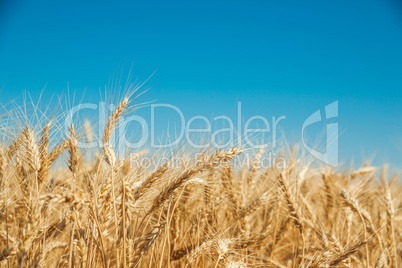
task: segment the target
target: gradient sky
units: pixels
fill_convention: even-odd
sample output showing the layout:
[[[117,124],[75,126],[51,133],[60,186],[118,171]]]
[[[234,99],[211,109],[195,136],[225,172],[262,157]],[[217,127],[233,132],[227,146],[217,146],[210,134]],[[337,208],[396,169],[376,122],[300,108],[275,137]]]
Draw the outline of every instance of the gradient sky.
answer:
[[[2,0],[0,5],[0,101],[3,106],[11,100],[20,98],[22,92],[29,91],[35,100],[46,86],[44,103],[53,95],[69,91],[81,95],[85,90],[85,96],[94,101],[99,100],[99,88],[107,85],[111,77],[123,69],[123,78],[133,64],[133,77],[143,81],[156,71],[148,84],[149,90],[141,100],[172,104],[180,108],[186,116],[203,115],[209,118],[218,115],[236,115],[236,101],[241,101],[244,119],[256,114],[268,117],[285,115],[286,119],[280,125],[291,142],[299,140],[302,123],[310,114],[334,101],[339,100],[340,160],[345,163],[353,159],[357,162],[367,158],[377,165],[388,162],[402,168],[402,6],[397,0],[333,1],[111,1],[6,1]],[[161,126],[167,125],[168,116],[164,114],[158,119]],[[317,131],[325,128],[324,122]]]

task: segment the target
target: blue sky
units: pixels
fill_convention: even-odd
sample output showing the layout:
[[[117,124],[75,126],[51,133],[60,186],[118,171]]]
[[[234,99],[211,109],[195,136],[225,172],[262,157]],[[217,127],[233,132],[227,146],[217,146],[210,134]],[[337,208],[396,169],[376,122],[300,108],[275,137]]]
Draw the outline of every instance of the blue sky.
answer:
[[[378,165],[388,162],[395,166],[402,167],[402,6],[397,0],[335,1],[80,1],[0,1],[0,101],[3,105],[14,99],[21,99],[21,93],[28,90],[35,100],[46,86],[44,103],[49,100],[49,96],[69,91],[81,95],[85,90],[85,96],[92,101],[99,100],[99,88],[107,85],[110,79],[123,68],[123,77],[133,65],[133,77],[143,81],[156,70],[148,85],[149,90],[140,100],[172,104],[180,108],[187,117],[202,115],[208,118],[218,115],[234,115],[237,101],[241,101],[244,119],[258,114],[266,117],[286,115],[286,119],[280,125],[291,142],[297,142],[303,122],[310,114],[334,101],[339,100],[340,161],[370,159]],[[165,126],[169,116],[165,114],[159,118],[160,126]],[[316,132],[326,127],[323,123]]]

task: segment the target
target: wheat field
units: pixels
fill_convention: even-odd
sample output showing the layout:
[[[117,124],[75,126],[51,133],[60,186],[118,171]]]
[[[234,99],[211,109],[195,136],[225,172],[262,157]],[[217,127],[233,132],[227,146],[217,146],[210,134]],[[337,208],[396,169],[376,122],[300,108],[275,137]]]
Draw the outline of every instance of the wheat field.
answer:
[[[270,168],[261,168],[260,161],[266,150],[253,151],[237,147],[214,151],[208,150],[194,156],[192,152],[180,151],[181,162],[171,158],[155,166],[145,167],[133,166],[133,161],[145,157],[155,161],[163,152],[136,152],[135,157],[118,157],[111,138],[121,116],[131,106],[129,98],[124,98],[110,116],[101,136],[102,146],[96,152],[78,147],[79,141],[95,139],[90,124],[69,126],[67,135],[57,143],[52,140],[56,135],[51,134],[61,128],[51,119],[41,125],[27,124],[13,130],[8,129],[6,135],[9,139],[0,146],[0,267],[310,267],[400,267],[402,260],[402,208],[401,188],[398,175],[387,174],[387,167],[373,167],[369,164],[351,171],[341,171],[307,162],[296,150],[283,150],[281,154],[285,164],[274,163]],[[251,153],[253,161],[237,165],[236,159]]]

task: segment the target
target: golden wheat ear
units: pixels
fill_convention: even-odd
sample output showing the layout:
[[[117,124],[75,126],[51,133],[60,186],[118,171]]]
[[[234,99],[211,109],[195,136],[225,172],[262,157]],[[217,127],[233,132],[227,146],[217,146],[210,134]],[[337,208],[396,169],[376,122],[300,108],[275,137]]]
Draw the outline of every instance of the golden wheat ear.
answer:
[[[49,155],[48,159],[49,163],[49,167],[58,159],[63,152],[67,149],[69,145],[69,142],[66,138],[64,141],[59,144],[55,146]]]
[[[102,142],[103,144],[107,144],[109,141],[113,132],[120,117],[123,113],[128,104],[128,98],[126,97],[118,106],[114,112],[110,117],[106,126],[104,130],[102,138]]]
[[[93,141],[94,135],[91,124],[90,123],[87,119],[84,124],[84,128],[86,140],[88,143],[92,143]]]
[[[389,261],[392,263],[392,261],[396,268],[397,266],[398,268],[398,257],[397,249],[395,243],[395,226],[394,222],[395,212],[393,198],[392,196],[390,187],[386,177],[387,171],[387,167],[384,167],[381,177],[384,187],[384,192],[386,203],[387,225],[387,237],[386,239],[388,246],[389,253],[390,251],[394,258]],[[382,262],[386,263],[386,260]],[[380,258],[378,261],[382,260]],[[383,256],[384,252],[383,254],[380,256]]]
[[[40,157],[39,148],[36,142],[35,135],[33,131],[27,126],[24,132],[24,137],[25,151],[28,164],[33,171],[35,172],[39,171],[40,167]]]
[[[48,156],[49,135],[50,127],[52,122],[50,121],[44,128],[42,133],[41,140],[39,147],[40,165],[40,167],[38,173],[38,177],[39,183],[41,183],[46,179],[48,172],[50,161],[49,163]]]
[[[355,179],[359,177],[362,177],[367,176],[375,172],[376,172],[376,168],[368,166],[361,168],[352,172],[350,176],[352,178],[350,179]]]
[[[79,158],[78,145],[78,141],[75,129],[74,130],[74,125],[69,126],[69,131],[70,135],[68,139],[68,149],[69,153],[68,166],[71,172],[73,173],[74,177],[76,176],[78,169]]]

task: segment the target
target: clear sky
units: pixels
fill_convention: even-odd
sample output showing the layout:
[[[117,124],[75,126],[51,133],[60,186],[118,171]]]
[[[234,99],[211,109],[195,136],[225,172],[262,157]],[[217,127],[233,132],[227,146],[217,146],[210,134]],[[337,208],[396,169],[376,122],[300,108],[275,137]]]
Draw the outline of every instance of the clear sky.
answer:
[[[207,1],[46,1],[2,0],[0,4],[0,99],[1,105],[18,98],[25,89],[36,99],[45,86],[45,96],[74,90],[78,96],[83,92],[93,101],[97,100],[100,87],[107,85],[110,78],[122,69],[126,73],[133,64],[133,77],[143,81],[156,70],[148,85],[150,91],[140,100],[171,104],[180,108],[186,116],[203,115],[207,117],[235,114],[236,102],[241,100],[244,119],[256,114],[266,117],[286,115],[286,119],[279,124],[291,140],[297,140],[304,120],[315,111],[334,101],[339,100],[340,161],[371,159],[378,165],[387,162],[402,168],[402,5],[398,0],[332,1]],[[168,115],[159,119],[161,125],[166,124]]]

